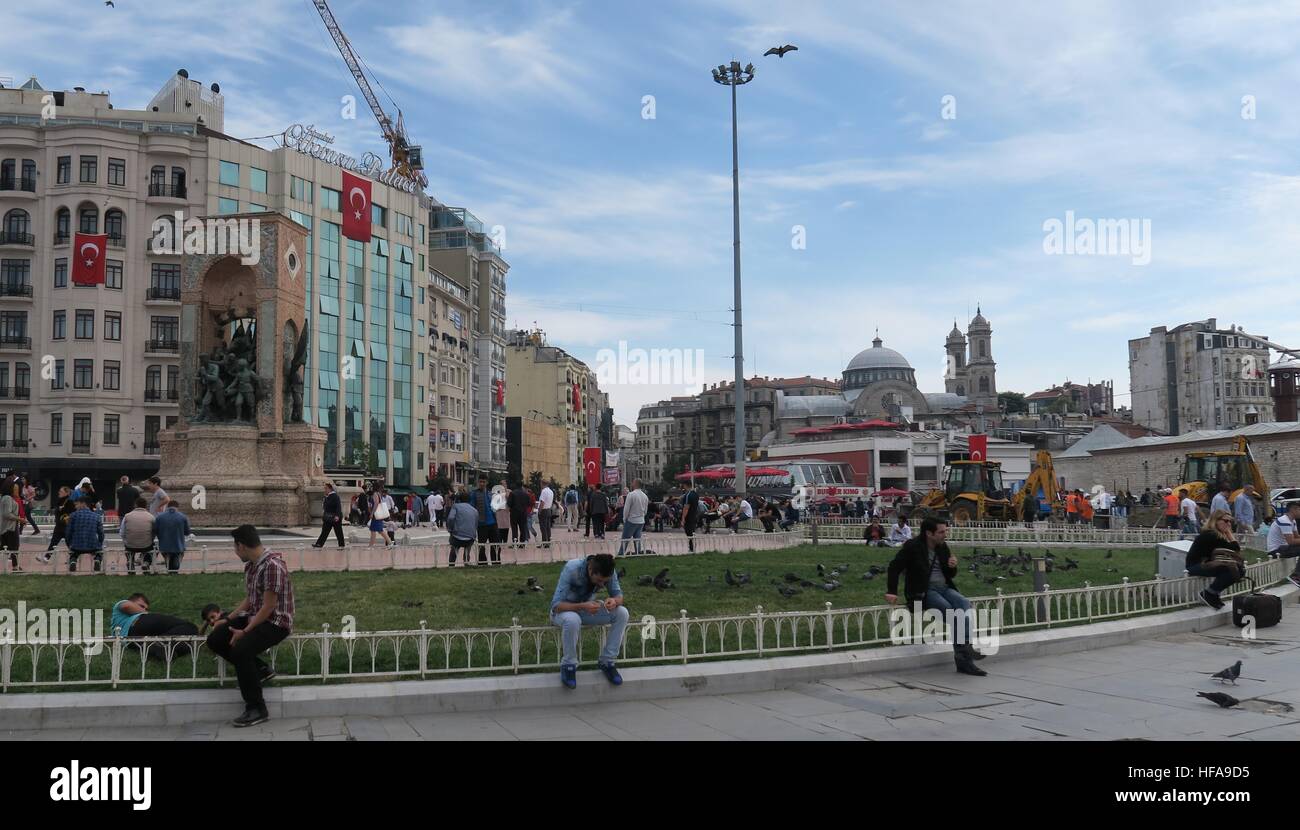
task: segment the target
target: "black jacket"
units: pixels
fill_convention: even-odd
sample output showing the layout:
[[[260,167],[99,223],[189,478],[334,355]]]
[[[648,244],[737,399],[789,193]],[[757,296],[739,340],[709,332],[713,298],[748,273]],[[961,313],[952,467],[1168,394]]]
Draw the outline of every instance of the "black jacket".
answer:
[[[888,593],[898,595],[898,578],[901,572],[904,577],[904,598],[909,602],[923,598],[930,585],[931,556],[923,536],[918,536],[904,543],[888,568]],[[947,587],[957,590],[953,581],[957,570],[948,566],[948,560],[951,554],[947,545],[942,543],[933,554],[939,557],[939,564]]]
[[[326,523],[334,523],[342,517],[341,501],[337,491],[332,491],[325,496],[323,506],[323,518]]]
[[[600,515],[609,513],[609,504],[608,499],[604,492],[598,489],[593,489],[588,496],[588,513],[594,515]]]
[[[1210,530],[1200,532],[1193,542],[1186,556],[1185,566],[1189,568],[1207,561],[1213,558],[1215,549],[1227,549],[1240,553],[1240,544],[1235,542],[1229,542]]]

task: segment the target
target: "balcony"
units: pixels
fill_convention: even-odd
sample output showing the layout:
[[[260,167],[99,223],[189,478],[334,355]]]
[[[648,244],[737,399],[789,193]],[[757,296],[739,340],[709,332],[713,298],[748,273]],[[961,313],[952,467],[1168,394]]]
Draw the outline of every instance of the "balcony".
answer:
[[[53,244],[57,246],[60,245],[66,245],[70,243],[71,239],[70,233],[62,232],[56,232],[53,236]]]
[[[176,388],[165,390],[154,388],[146,388],[144,395],[144,399],[146,403],[176,403],[179,399],[179,392]]]
[[[31,233],[0,231],[0,246],[15,246],[34,247],[35,243],[35,238]]]
[[[119,235],[117,236],[107,236],[107,247],[115,249],[124,249],[126,244],[124,236]]]
[[[179,303],[181,299],[181,291],[179,286],[163,286],[155,285],[148,289],[146,300],[148,302]]]
[[[177,339],[151,339],[146,341],[145,348],[146,354],[152,353],[178,355],[179,353],[179,344]],[[28,341],[30,349],[30,337]]]
[[[153,199],[176,199],[183,200],[187,199],[187,190],[185,184],[176,184],[152,183],[149,185],[148,198]]]
[[[165,239],[155,251],[155,243],[156,237],[152,235],[146,239],[145,248],[146,254],[162,256],[180,256],[183,252],[183,247],[181,243],[174,239]]]
[[[71,446],[71,454],[82,454],[89,455],[91,451],[91,445],[89,442],[81,443],[74,441]]]
[[[156,456],[160,455],[160,445],[156,443],[153,444],[147,443],[143,445],[143,454],[146,456]]]
[[[34,178],[6,178],[0,179],[0,191],[14,191],[35,193],[36,187],[36,182]]]
[[[5,452],[15,454],[28,454],[30,443],[28,439],[24,438],[15,438],[10,444],[6,445],[0,442],[0,448],[3,448]]]
[[[0,335],[0,349],[9,350],[25,351],[31,352],[31,337],[12,335],[5,335]]]
[[[0,298],[24,298],[29,299],[33,297],[33,288],[31,284],[5,282],[0,284]]]

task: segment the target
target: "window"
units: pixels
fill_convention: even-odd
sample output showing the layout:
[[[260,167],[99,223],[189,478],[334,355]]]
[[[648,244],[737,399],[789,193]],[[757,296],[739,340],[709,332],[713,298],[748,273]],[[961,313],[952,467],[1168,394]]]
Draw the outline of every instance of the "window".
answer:
[[[31,233],[30,214],[22,209],[12,209],[5,214],[3,224],[3,233],[12,241],[23,242],[25,237]]]
[[[75,310],[75,339],[88,340],[94,339],[94,323],[95,315],[93,310],[81,309]]]
[[[120,391],[120,361],[104,361],[103,388],[110,391]]]
[[[70,238],[71,214],[68,208],[64,207],[59,209],[56,214],[56,219],[55,244],[63,244],[68,242]]]
[[[290,195],[292,199],[298,200],[309,204],[313,204],[313,190],[314,186],[312,182],[295,176],[291,176],[291,182]]]
[[[146,416],[145,421],[144,449],[147,454],[151,451],[157,452],[159,446],[158,436],[161,426],[159,416]]]
[[[239,164],[222,160],[220,163],[220,170],[219,179],[221,184],[238,187],[240,183],[240,179]]]
[[[66,339],[66,310],[58,310],[53,312],[53,317],[51,338],[55,340],[62,340]]]
[[[109,289],[122,289],[123,279],[123,262],[116,260],[106,260],[106,276],[105,287]]]
[[[51,390],[61,390],[65,388],[65,381],[64,360],[60,359],[56,359],[54,365],[54,375],[51,381]]]
[[[110,209],[104,214],[104,232],[109,238],[109,242],[120,241],[123,237],[124,216],[122,210]]]
[[[165,191],[165,187],[167,183],[167,171],[165,166],[161,165],[154,165],[150,171],[150,195],[162,195]]]
[[[223,197],[219,197],[218,213],[222,215],[239,213],[239,205],[238,200]]]
[[[250,167],[250,175],[249,188],[254,192],[267,193],[267,171],[254,167]]]
[[[264,212],[268,209],[266,206],[255,203],[249,202],[249,212]]]
[[[52,445],[62,445],[62,439],[63,417],[61,413],[52,413],[50,420],[50,436],[49,443]]]
[[[121,159],[109,158],[107,176],[109,186],[125,186],[126,182],[126,165],[125,160]]]
[[[106,415],[104,418],[104,432],[103,443],[106,445],[118,445],[120,442],[120,415]]]
[[[93,369],[94,363],[93,359],[74,359],[74,389],[89,389],[93,388]]]
[[[73,447],[88,450],[91,441],[92,417],[90,413],[74,413],[74,418]]]
[[[95,183],[97,180],[97,156],[80,156],[80,183]]]
[[[7,288],[13,289],[12,293],[31,293],[21,291],[22,286],[30,286],[30,260],[5,259],[0,261],[0,282]]]
[[[79,231],[84,234],[98,234],[98,210],[93,207],[79,209]]]
[[[386,228],[386,207],[372,203],[372,216],[371,220],[374,227]]]
[[[104,339],[108,341],[121,341],[121,312],[105,312],[104,317]]]
[[[70,183],[71,160],[71,156],[61,156],[57,158],[56,177],[56,184],[66,184]]]
[[[321,187],[322,205],[325,208],[336,211],[340,211],[340,191],[325,187]]]
[[[22,390],[29,395],[31,384],[31,373],[29,364],[22,362],[16,362],[15,367],[14,387],[16,394],[18,390]]]
[[[150,297],[156,299],[180,299],[180,264],[172,264],[152,263],[151,268],[151,288]]]
[[[161,366],[154,365],[147,368],[146,372],[145,401],[155,401],[161,399]]]
[[[179,392],[179,366],[173,365],[167,366],[167,388],[168,398],[174,400],[178,398]]]

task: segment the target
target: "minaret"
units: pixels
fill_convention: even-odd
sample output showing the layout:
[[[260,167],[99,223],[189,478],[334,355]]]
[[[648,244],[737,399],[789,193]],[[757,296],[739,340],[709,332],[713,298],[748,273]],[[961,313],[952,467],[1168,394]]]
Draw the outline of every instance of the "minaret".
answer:
[[[947,356],[945,374],[945,392],[966,395],[967,374],[966,355],[967,341],[954,320],[954,325],[946,340],[945,349]]]
[[[968,395],[975,403],[984,405],[986,412],[997,412],[998,401],[995,374],[996,365],[992,357],[991,344],[992,327],[982,315],[981,310],[977,305],[977,313],[968,326],[969,344]]]

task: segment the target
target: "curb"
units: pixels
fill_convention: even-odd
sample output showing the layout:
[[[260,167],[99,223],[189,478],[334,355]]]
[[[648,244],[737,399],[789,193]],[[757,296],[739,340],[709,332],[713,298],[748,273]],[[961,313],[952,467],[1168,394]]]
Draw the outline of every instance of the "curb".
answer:
[[[696,664],[624,668],[622,687],[610,687],[596,670],[579,672],[577,690],[564,689],[553,672],[463,679],[421,680],[268,688],[265,697],[270,715],[275,718],[366,716],[383,717],[619,702],[777,690],[796,684],[872,673],[906,671],[945,664],[952,659],[950,649],[941,645],[908,645],[858,650]],[[229,720],[242,709],[236,688],[194,690],[33,693],[0,696],[0,731],[81,728],[110,725],[123,728],[172,726]],[[1107,648],[1149,638],[1215,629],[1231,622],[1230,607],[1220,611],[1194,608],[1153,616],[1002,636],[998,651],[983,667],[995,670],[998,658],[1026,658]],[[1286,599],[1300,590],[1289,584],[1265,591]],[[978,678],[971,678],[972,692],[978,691]]]

